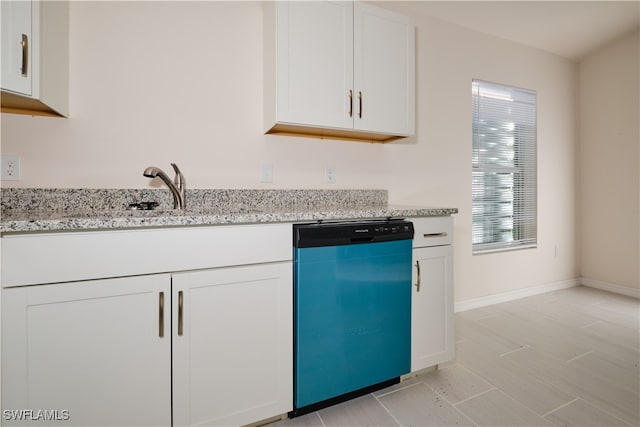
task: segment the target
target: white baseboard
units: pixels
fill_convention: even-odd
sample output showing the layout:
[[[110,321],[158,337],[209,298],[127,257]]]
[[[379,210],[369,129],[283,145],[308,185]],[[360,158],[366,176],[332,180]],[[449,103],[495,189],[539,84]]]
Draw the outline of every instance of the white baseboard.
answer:
[[[491,305],[516,300],[522,298],[577,286],[581,283],[579,279],[570,279],[567,280],[511,291],[501,293],[457,302],[454,305],[454,312],[460,312]]]
[[[628,287],[610,283],[587,278],[581,277],[580,280],[580,284],[586,286],[603,290],[632,297],[640,299],[640,289],[636,289]]]

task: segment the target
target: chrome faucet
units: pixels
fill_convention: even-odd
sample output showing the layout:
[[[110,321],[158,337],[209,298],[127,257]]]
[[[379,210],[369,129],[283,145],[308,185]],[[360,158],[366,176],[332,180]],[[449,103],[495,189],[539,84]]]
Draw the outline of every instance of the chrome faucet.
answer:
[[[168,187],[173,196],[174,205],[174,209],[186,209],[186,182],[184,177],[177,165],[174,163],[170,163],[176,174],[173,183],[169,178],[160,168],[154,167],[149,167],[144,170],[143,176],[151,178],[159,177]]]

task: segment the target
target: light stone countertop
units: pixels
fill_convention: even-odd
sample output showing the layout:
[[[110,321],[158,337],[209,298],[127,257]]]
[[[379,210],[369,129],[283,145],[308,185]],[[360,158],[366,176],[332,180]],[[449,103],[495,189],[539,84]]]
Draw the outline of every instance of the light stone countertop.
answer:
[[[457,213],[457,208],[438,208],[389,205],[385,203],[387,194],[385,190],[209,190],[198,190],[190,195],[191,204],[183,211],[170,209],[170,201],[161,190],[154,194],[161,203],[158,209],[149,211],[127,210],[121,202],[99,205],[107,199],[112,200],[114,195],[132,200],[140,200],[139,194],[132,196],[128,193],[123,197],[123,192],[137,190],[16,190],[2,189],[3,208],[0,223],[0,233],[7,234],[30,232],[75,231],[129,229],[148,227],[171,227],[289,222],[304,222],[415,217],[446,216]],[[85,207],[88,199],[94,204],[93,208],[77,209],[79,199]],[[55,203],[50,201],[55,193]],[[143,197],[149,200],[147,192]]]

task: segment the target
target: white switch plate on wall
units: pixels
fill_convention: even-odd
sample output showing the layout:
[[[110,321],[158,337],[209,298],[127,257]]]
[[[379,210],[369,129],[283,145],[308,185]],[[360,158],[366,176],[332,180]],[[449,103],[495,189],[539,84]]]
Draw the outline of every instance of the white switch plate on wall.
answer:
[[[260,181],[263,183],[269,183],[273,182],[273,165],[269,164],[263,164],[261,167],[261,172]]]
[[[336,167],[331,165],[327,165],[326,167],[325,165],[325,183],[332,184],[336,183],[337,178],[336,177]]]
[[[0,179],[3,181],[16,181],[20,180],[20,158],[21,157],[17,156],[4,155],[0,157]]]

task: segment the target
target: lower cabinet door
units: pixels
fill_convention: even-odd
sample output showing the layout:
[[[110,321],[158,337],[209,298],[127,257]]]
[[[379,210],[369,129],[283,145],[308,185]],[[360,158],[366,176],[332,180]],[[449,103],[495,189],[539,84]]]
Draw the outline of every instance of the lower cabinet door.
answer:
[[[292,262],[282,262],[179,273],[172,276],[173,311],[173,409],[175,426],[187,426],[244,425],[288,412],[292,409]]]
[[[452,258],[452,245],[420,248],[414,248],[413,253],[412,325],[412,357],[411,368],[412,372],[454,359],[455,345],[454,339],[455,333],[453,303]]]
[[[2,289],[2,413],[4,425],[125,426],[171,426],[170,323],[170,275],[157,275]]]

